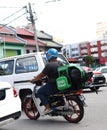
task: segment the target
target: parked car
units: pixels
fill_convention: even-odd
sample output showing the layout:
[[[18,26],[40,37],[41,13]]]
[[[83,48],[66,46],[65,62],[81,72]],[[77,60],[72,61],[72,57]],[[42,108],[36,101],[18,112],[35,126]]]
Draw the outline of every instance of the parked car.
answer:
[[[103,67],[99,67],[95,69],[95,71],[103,73],[103,75],[104,75],[106,79],[106,84],[107,82],[107,66],[101,66]]]
[[[9,84],[11,83],[5,82],[0,81],[0,128],[3,124],[4,125],[12,121],[19,119],[19,118],[21,115],[21,102],[19,96],[18,97],[16,90]]]
[[[85,66],[81,66],[86,72],[91,73],[92,71],[93,75],[88,81],[86,84],[84,89],[87,88],[89,88],[93,91],[97,90],[101,87],[107,86],[106,85],[106,80],[103,74],[101,74],[103,73],[96,70],[94,71],[90,68]]]

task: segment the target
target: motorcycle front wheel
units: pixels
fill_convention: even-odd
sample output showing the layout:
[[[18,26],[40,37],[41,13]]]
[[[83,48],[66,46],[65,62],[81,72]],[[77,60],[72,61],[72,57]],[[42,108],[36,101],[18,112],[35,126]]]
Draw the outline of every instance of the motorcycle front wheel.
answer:
[[[82,120],[82,119],[84,115],[84,107],[83,106],[78,99],[67,99],[67,101],[69,105],[68,111],[72,109],[73,112],[71,113],[73,114],[65,115],[64,118],[71,123],[77,123]]]
[[[40,115],[34,103],[32,98],[25,98],[23,105],[23,109],[27,117],[32,120],[37,120],[40,116]]]

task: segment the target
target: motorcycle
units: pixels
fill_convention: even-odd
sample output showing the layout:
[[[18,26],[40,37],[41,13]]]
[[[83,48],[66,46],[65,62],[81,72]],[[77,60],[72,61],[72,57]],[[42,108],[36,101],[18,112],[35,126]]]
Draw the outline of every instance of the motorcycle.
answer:
[[[41,103],[41,102],[36,93],[38,89],[39,86],[36,83],[35,85],[32,94],[27,95],[24,100],[23,105],[23,110],[28,118],[32,120],[36,120],[41,116],[47,116],[45,115],[54,116],[63,116],[68,122],[73,123],[77,123],[82,120],[82,119],[84,116],[84,106],[87,106],[85,102],[85,98],[83,94],[82,96],[82,89],[74,91],[69,90],[65,90],[58,92],[55,94],[51,95],[48,97],[47,97],[52,110],[52,112],[45,114],[43,113],[44,109],[44,107]]]

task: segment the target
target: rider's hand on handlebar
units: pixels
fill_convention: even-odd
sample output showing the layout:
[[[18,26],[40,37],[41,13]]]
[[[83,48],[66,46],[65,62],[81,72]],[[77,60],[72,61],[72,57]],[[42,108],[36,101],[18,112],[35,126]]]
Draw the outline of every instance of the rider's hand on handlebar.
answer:
[[[35,78],[29,81],[33,84],[37,84],[35,85],[40,86],[42,85],[42,80],[35,81]]]
[[[35,79],[33,79],[29,81],[33,84],[36,83]]]

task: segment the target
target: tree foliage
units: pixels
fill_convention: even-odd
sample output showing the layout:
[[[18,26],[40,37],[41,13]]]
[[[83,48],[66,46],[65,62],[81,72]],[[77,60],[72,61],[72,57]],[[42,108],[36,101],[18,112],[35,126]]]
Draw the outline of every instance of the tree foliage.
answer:
[[[86,61],[86,62],[87,65],[91,65],[92,66],[94,62],[94,57],[89,55],[87,55],[85,59]]]

